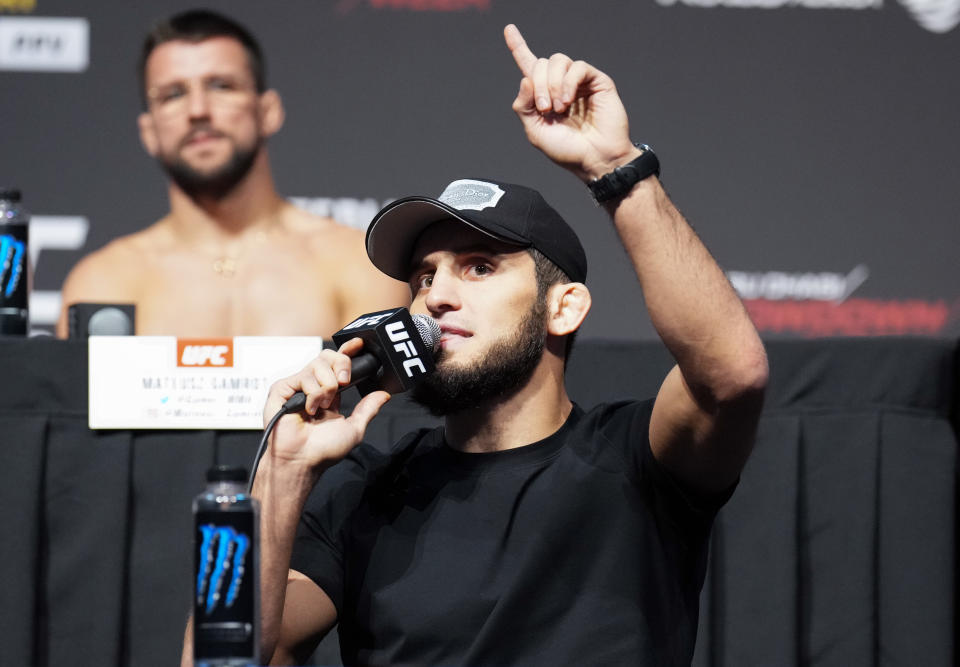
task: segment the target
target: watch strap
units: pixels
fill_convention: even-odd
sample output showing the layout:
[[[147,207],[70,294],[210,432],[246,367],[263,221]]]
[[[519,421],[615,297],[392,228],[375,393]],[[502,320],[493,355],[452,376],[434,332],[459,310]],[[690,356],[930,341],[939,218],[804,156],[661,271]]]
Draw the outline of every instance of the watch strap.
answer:
[[[653,150],[647,144],[636,144],[644,153],[628,163],[618,167],[598,179],[588,182],[587,185],[596,201],[602,203],[626,195],[636,184],[652,175],[659,176],[660,172],[659,160]]]

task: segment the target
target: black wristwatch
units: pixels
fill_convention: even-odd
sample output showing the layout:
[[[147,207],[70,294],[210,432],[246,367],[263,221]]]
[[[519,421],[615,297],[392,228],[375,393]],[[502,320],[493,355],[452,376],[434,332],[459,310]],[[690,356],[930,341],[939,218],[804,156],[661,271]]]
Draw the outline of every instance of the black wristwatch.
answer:
[[[624,196],[640,181],[652,175],[659,176],[660,172],[659,160],[653,150],[646,144],[639,143],[634,144],[644,152],[632,161],[615,169],[598,179],[590,181],[587,185],[596,201],[601,203]]]

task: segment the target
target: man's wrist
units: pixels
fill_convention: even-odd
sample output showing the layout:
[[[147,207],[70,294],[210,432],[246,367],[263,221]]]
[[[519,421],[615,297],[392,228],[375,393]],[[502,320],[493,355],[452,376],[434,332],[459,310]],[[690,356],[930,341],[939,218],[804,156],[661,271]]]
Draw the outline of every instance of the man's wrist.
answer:
[[[601,176],[587,182],[587,186],[595,200],[599,204],[606,204],[617,200],[627,195],[640,182],[654,175],[659,176],[660,172],[659,160],[653,150],[646,144],[636,143],[637,152],[632,160],[615,167]]]
[[[260,461],[257,470],[253,491],[253,496],[258,497],[263,490],[269,487],[284,489],[286,493],[297,495],[305,490],[308,494],[322,474],[331,465],[309,465],[301,461],[272,456],[270,450]]]
[[[589,165],[584,165],[582,172],[582,176],[585,183],[596,180],[639,157],[642,152],[642,150],[637,143],[629,143],[612,155],[606,155],[603,159]]]

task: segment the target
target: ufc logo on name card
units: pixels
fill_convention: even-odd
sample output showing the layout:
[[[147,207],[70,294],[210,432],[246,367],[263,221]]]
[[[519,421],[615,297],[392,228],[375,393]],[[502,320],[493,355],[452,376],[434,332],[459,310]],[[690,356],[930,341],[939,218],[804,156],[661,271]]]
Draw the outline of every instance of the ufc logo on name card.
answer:
[[[406,359],[403,363],[403,368],[408,377],[414,377],[413,368],[419,368],[420,374],[426,373],[426,368],[422,360],[418,355],[417,351],[402,321],[396,321],[388,324],[385,329],[387,333],[389,340],[394,343],[394,350],[399,353],[404,355]]]
[[[211,367],[220,368],[233,367],[233,339],[229,338],[221,339],[177,339],[177,367]]]

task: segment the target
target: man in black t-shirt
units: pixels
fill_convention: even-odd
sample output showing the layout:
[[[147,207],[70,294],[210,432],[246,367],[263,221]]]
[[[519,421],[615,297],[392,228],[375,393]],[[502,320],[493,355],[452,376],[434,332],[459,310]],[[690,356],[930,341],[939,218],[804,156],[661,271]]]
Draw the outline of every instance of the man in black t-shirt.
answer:
[[[676,361],[654,400],[580,408],[569,401],[564,385],[564,364],[570,341],[590,308],[585,253],[569,226],[533,190],[488,179],[462,179],[451,183],[439,198],[412,197],[389,204],[370,224],[366,251],[381,271],[410,283],[414,310],[434,316],[442,331],[436,371],[417,387],[415,398],[445,419],[441,429],[411,433],[385,454],[361,442],[365,429],[390,395],[376,391],[364,397],[349,416],[340,415],[336,389],[349,382],[350,358],[363,347],[359,339],[321,354],[308,368],[272,386],[264,414],[271,417],[296,390],[307,394],[306,413],[282,417],[261,463],[254,492],[262,504],[261,578],[264,656],[276,665],[304,659],[338,621],[345,663],[438,665],[685,664],[691,660],[709,531],[714,514],[731,493],[751,448],[767,377],[766,353],[744,309],[722,272],[664,192],[653,151],[630,140],[626,113],[610,77],[588,64],[557,53],[548,59],[534,57],[514,25],[504,35],[523,77],[514,107],[532,144],[585,182],[607,210],[635,268],[652,322]]]

